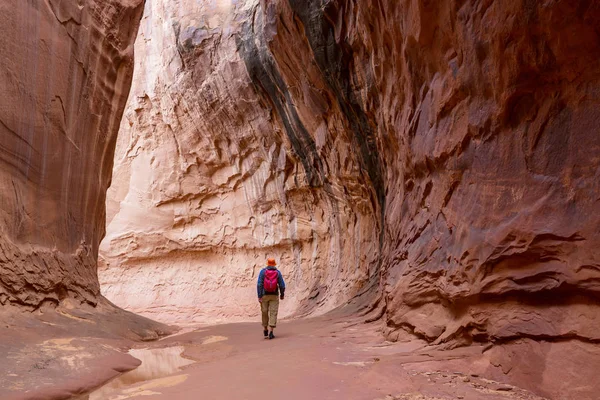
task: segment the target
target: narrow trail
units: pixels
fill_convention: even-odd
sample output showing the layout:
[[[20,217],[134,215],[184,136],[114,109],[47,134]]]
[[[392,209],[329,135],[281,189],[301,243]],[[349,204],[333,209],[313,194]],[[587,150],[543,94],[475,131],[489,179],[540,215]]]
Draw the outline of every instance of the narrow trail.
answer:
[[[82,396],[78,400],[170,399],[197,399],[202,398],[223,400],[258,399],[266,398],[296,400],[316,399],[331,400],[364,399],[369,400],[514,399],[543,399],[519,388],[482,378],[485,371],[478,370],[484,347],[473,347],[444,351],[429,346],[418,340],[394,343],[384,342],[376,324],[365,324],[357,320],[322,317],[309,320],[283,321],[276,331],[277,337],[273,340],[263,340],[261,326],[256,323],[241,323],[208,327],[139,346],[148,350],[133,350],[132,355],[141,352],[154,353],[154,357],[139,367],[148,378],[140,381],[140,373],[129,373],[129,381],[109,384],[90,395]],[[169,373],[168,366],[176,367]]]

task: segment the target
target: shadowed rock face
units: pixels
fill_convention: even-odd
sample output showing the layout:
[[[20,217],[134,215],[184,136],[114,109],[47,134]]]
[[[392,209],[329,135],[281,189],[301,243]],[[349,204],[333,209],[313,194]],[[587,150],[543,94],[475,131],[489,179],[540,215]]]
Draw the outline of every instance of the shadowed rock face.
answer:
[[[364,104],[374,104],[374,120],[387,170],[386,233],[383,256],[387,324],[393,329],[404,328],[433,341],[512,340],[520,337],[597,339],[599,279],[598,228],[600,153],[599,72],[600,38],[598,27],[600,8],[596,3],[560,1],[547,4],[524,1],[502,2],[432,2],[428,5],[403,2],[353,8],[342,2],[324,10],[345,17],[334,19],[340,42],[355,50],[352,76],[366,76],[359,88]]]
[[[322,84],[349,130],[357,159],[376,198],[387,194],[379,210],[383,216],[382,279],[390,337],[397,328],[405,328],[431,341],[509,340],[521,337],[577,337],[587,340],[599,340],[597,333],[600,266],[597,254],[600,187],[600,118],[599,105],[600,6],[591,3],[560,1],[544,5],[533,2],[431,2],[309,2],[289,0],[262,5],[268,47],[287,80],[289,88]],[[319,70],[321,81],[301,71],[287,72],[289,66],[310,64]],[[293,38],[307,47],[308,62],[296,62],[301,45],[289,46]],[[294,104],[308,104],[301,96]]]
[[[0,304],[13,304],[36,308],[45,302],[57,303],[67,297],[95,305],[99,294],[96,264],[98,245],[104,233],[105,195],[110,179],[116,135],[129,90],[132,73],[132,46],[142,10],[142,0],[94,0],[50,1],[3,1],[0,5],[0,23],[2,27],[0,69],[3,75],[0,84],[0,207]]]

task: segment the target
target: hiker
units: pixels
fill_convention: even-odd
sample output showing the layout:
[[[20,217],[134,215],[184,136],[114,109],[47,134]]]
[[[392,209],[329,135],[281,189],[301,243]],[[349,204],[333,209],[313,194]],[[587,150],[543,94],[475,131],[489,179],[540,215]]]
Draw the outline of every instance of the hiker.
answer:
[[[279,299],[284,300],[285,284],[281,273],[276,267],[276,262],[274,258],[267,259],[267,267],[262,269],[259,274],[257,285],[258,300],[261,305],[262,322],[264,338],[272,339],[275,337],[273,331],[276,326],[279,303]]]

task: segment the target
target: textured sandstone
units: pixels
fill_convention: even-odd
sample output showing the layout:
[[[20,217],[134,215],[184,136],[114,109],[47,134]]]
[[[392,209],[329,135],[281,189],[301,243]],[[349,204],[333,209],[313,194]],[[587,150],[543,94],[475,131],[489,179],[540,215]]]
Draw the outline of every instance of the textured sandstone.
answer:
[[[131,82],[133,44],[142,10],[142,0],[16,1],[1,1],[0,71],[4,74],[0,80],[0,207],[0,304],[12,304],[35,308],[46,302],[57,303],[68,296],[89,304],[96,304],[99,290],[96,268],[98,245],[104,233],[105,193],[109,185],[115,140]]]
[[[121,130],[114,181],[108,203],[110,223],[103,253],[106,263],[106,292],[137,310],[167,311],[185,303],[187,313],[221,307],[224,315],[245,315],[253,306],[252,281],[266,254],[278,256],[294,288],[294,307],[317,295],[324,309],[340,303],[380,271],[387,323],[392,329],[405,328],[430,340],[508,339],[523,336],[579,337],[597,340],[594,330],[600,264],[593,250],[598,246],[599,140],[598,123],[599,6],[594,3],[557,1],[548,6],[525,1],[452,3],[311,1],[182,2],[148,1],[137,46],[140,56],[133,91]],[[576,316],[560,317],[565,311],[578,309]],[[214,292],[217,286],[227,286],[227,294]],[[148,289],[155,296],[149,299],[139,295]]]
[[[252,18],[257,2],[147,0],[136,48],[136,74],[117,146],[113,183],[108,195],[108,232],[101,249],[102,263],[100,273],[104,294],[120,306],[160,320],[185,323],[250,317],[258,312],[254,281],[267,256],[276,256],[291,289],[281,315],[315,309],[328,310],[353,296],[369,276],[375,276],[379,247],[378,226],[373,203],[350,138],[341,121],[326,120],[328,103],[319,97],[319,89],[306,86],[323,112],[313,117],[309,108],[296,109],[284,97],[272,99],[257,88],[261,85],[285,85],[281,76],[257,83],[255,74],[279,74],[268,55],[266,43],[251,30]]]
[[[600,246],[600,4],[588,1],[398,1],[298,0],[219,2],[149,0],[137,49],[142,53],[117,152],[115,182],[108,199],[109,221],[102,274],[107,296],[131,309],[162,318],[189,321],[194,317],[247,316],[255,312],[253,288],[256,272],[267,254],[279,258],[290,281],[291,300],[285,312],[327,310],[368,289],[379,296],[371,305],[387,323],[386,335],[393,340],[405,329],[431,342],[461,344],[488,340],[548,358],[545,380],[530,380],[532,388],[546,384],[547,393],[562,393],[552,373],[568,347],[598,342],[600,262],[596,249]],[[495,356],[491,362],[508,374],[515,364],[506,357]],[[520,345],[521,337],[546,342],[551,350]]]
[[[379,14],[374,6],[357,11],[357,22],[342,29],[353,48],[365,49],[355,53],[356,75],[367,75],[371,65],[373,78],[360,89],[365,102],[382,105],[374,120],[383,144],[388,174],[384,261],[388,326],[408,328],[430,340],[509,340],[520,337],[597,339],[600,260],[595,250],[599,246],[600,142],[599,96],[600,10],[598,3],[562,1],[547,3],[523,1],[485,2],[435,2],[417,7],[412,2],[383,6]],[[401,24],[385,24],[386,19],[402,20]],[[360,29],[371,25],[369,32]]]
[[[324,80],[327,97],[334,105],[325,118],[345,118],[373,194],[386,194],[382,208],[385,233],[381,249],[387,324],[394,328],[405,327],[430,340],[511,339],[521,337],[575,337],[597,341],[598,304],[600,261],[595,251],[599,244],[600,146],[600,67],[600,7],[597,3],[560,1],[547,4],[525,1],[499,2],[326,2],[281,1],[264,3],[264,35],[293,97],[295,87],[321,88]],[[291,102],[299,109],[311,103],[301,94]],[[303,65],[302,73],[288,71],[289,66]],[[289,47],[290,37],[296,37],[299,43]],[[310,64],[318,66],[319,75],[313,73]]]

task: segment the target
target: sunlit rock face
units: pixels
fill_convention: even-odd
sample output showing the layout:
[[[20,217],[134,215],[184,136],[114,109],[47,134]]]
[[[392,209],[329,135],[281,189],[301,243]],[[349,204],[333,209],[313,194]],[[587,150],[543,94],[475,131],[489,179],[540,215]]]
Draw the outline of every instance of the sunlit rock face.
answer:
[[[386,336],[393,340],[404,330],[436,343],[468,344],[478,340],[513,344],[512,352],[490,353],[492,364],[508,373],[517,363],[519,346],[542,357],[550,372],[558,359],[575,360],[574,346],[598,340],[600,188],[600,4],[587,1],[395,1],[297,0],[220,2],[148,1],[137,47],[142,55],[118,146],[114,184],[110,191],[108,239],[104,242],[102,279],[108,296],[134,310],[181,321],[207,316],[246,317],[255,311],[254,279],[267,254],[278,258],[291,285],[287,312],[330,309],[365,290],[379,297],[373,305],[386,321]],[[561,384],[547,374],[530,379],[531,386],[547,384],[548,393],[561,393]],[[564,342],[542,351],[531,340]]]
[[[255,281],[268,256],[276,258],[290,288],[280,314],[327,311],[361,292],[371,277],[378,280],[382,193],[373,187],[360,152],[340,106],[312,60],[306,39],[296,30],[284,48],[295,57],[284,70],[274,58],[269,42],[280,27],[264,18],[264,10],[258,1],[187,1],[148,0],[136,44],[136,70],[132,90],[118,140],[113,181],[107,201],[107,236],[102,245],[100,275],[105,295],[119,305],[162,321],[181,323],[231,321],[257,315]],[[307,74],[304,81],[297,80],[300,73]]]
[[[14,1],[0,1],[0,73],[0,186],[0,305],[19,305],[33,310],[45,303],[56,304],[67,297],[86,304],[96,304],[99,293],[96,265],[98,246],[104,232],[105,208],[105,192],[109,185],[115,141],[122,113],[125,106],[133,70],[132,52],[138,24],[143,9],[142,0]]]

